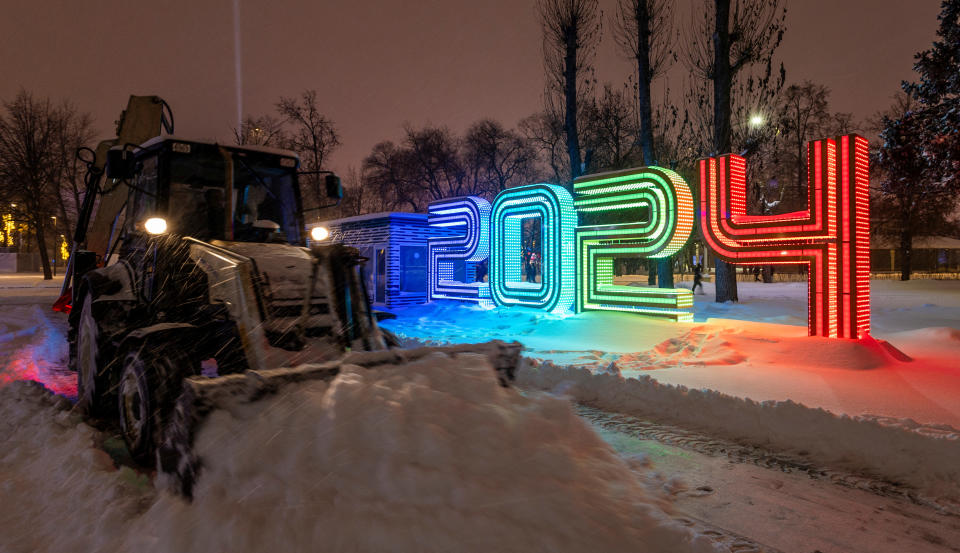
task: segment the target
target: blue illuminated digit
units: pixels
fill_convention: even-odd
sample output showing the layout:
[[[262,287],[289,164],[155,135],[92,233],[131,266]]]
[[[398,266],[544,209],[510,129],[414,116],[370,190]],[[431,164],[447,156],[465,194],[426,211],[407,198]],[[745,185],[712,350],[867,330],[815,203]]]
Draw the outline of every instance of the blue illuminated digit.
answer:
[[[477,264],[487,259],[489,255],[490,218],[491,206],[485,199],[473,196],[437,200],[428,206],[428,222],[433,235],[428,240],[429,276],[428,296],[430,301],[437,299],[450,299],[486,303],[490,301],[490,285],[483,282],[474,282]],[[455,265],[457,261],[465,263],[465,282],[455,280]]]

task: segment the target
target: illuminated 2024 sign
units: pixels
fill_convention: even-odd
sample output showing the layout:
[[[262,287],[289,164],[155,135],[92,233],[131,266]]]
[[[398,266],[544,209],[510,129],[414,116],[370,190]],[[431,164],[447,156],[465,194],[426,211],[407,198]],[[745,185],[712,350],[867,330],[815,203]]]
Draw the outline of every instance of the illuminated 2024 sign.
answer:
[[[691,290],[631,287],[613,284],[614,262],[619,257],[658,259],[676,254],[687,242],[695,220],[694,203],[689,186],[677,173],[656,166],[582,177],[574,182],[575,199],[562,187],[545,183],[508,189],[499,194],[492,205],[477,197],[454,198],[430,204],[429,224],[447,232],[429,240],[429,299],[448,299],[535,307],[554,312],[593,310],[627,311],[679,320],[692,320],[693,300]],[[855,134],[811,142],[808,149],[809,203],[806,211],[773,216],[746,215],[746,160],[733,154],[700,161],[700,221],[704,238],[717,256],[735,264],[806,263],[809,269],[809,334],[836,337],[859,337],[869,332],[869,225],[867,141]],[[541,225],[541,283],[523,281],[522,222],[532,219]],[[489,257],[489,283],[474,282],[475,267]],[[455,263],[464,263],[465,281],[455,280]]]

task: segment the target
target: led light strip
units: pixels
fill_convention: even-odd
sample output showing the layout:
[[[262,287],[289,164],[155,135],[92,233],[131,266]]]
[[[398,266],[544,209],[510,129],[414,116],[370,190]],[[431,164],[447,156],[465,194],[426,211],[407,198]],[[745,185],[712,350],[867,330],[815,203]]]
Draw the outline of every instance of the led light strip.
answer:
[[[586,310],[605,310],[626,311],[684,321],[692,321],[693,292],[683,289],[657,289],[613,285],[613,262],[618,257],[664,258],[678,252],[689,238],[694,222],[694,205],[689,186],[677,173],[660,167],[647,167],[618,172],[582,177],[573,182],[577,198],[575,202],[578,212],[602,214],[605,219],[599,224],[583,225],[576,230],[578,289],[576,308],[578,312]],[[616,222],[611,215],[644,206],[650,214],[646,221]]]
[[[462,234],[454,236],[433,236],[428,239],[428,299],[432,301],[438,299],[447,299],[476,302],[483,304],[490,304],[490,287],[488,283],[471,281],[475,278],[476,265],[489,257],[489,230],[491,206],[485,199],[473,196],[437,200],[428,205],[428,223],[431,229],[462,230]],[[468,282],[454,281],[454,264],[457,260],[466,263],[466,277]]]
[[[813,140],[808,146],[808,210],[781,215],[759,216],[746,214],[746,164],[744,158],[733,154],[700,160],[700,220],[705,239],[716,255],[730,263],[752,265],[804,263],[808,265],[808,333],[817,336],[857,338],[869,333],[869,217],[867,140],[852,133],[835,139]]]
[[[576,282],[574,274],[575,268],[574,239],[577,220],[572,198],[565,188],[549,184],[535,184],[504,190],[498,195],[493,205],[491,219],[491,241],[490,283],[493,302],[499,306],[522,305],[544,309],[556,313],[569,311],[574,299]],[[542,225],[541,242],[541,266],[542,282],[538,284],[521,282],[522,220],[539,216]]]

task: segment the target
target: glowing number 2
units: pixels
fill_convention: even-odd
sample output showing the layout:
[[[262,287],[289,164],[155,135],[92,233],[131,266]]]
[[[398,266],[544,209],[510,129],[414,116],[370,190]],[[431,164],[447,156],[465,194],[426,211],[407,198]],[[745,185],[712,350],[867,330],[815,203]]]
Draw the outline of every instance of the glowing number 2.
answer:
[[[689,289],[654,289],[615,285],[613,281],[613,263],[618,256],[661,258],[674,254],[682,248],[691,233],[694,217],[693,199],[688,185],[676,172],[657,167],[646,167],[627,171],[582,177],[573,182],[576,195],[575,205],[581,220],[576,234],[578,270],[577,310],[610,310],[634,312],[685,321],[692,320],[693,297]],[[640,216],[641,210],[646,210],[647,217]]]
[[[489,255],[489,226],[491,206],[485,199],[472,196],[433,201],[428,207],[428,225],[437,232],[446,231],[447,236],[431,236],[428,240],[429,278],[428,293],[430,302],[436,299],[450,299],[487,303],[491,300],[489,284],[482,282],[474,282],[477,264],[487,259]],[[465,263],[465,282],[456,281],[454,265],[458,260]]]
[[[744,158],[733,154],[700,160],[700,220],[704,235],[714,253],[728,262],[746,265],[804,263],[808,264],[808,330],[810,335],[857,338],[870,332],[869,280],[869,217],[867,140],[852,133],[838,138],[813,141],[808,146],[808,210],[769,216],[746,216],[746,166]]]

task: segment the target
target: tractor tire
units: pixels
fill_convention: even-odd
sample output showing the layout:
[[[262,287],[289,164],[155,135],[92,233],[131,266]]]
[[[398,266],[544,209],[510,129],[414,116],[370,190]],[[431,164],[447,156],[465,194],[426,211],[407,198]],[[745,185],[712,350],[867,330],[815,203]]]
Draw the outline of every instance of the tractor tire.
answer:
[[[86,294],[83,300],[75,337],[71,344],[70,361],[77,373],[77,391],[78,395],[77,406],[80,411],[88,416],[101,417],[109,414],[110,409],[106,404],[111,392],[111,380],[107,369],[112,359],[107,350],[101,326],[93,314],[92,295]]]
[[[143,465],[152,466],[156,464],[156,449],[161,439],[164,426],[172,411],[176,395],[182,388],[182,379],[190,363],[181,355],[172,352],[173,345],[149,345],[145,343],[128,351],[123,358],[123,367],[118,386],[118,403],[120,430],[132,458]]]

